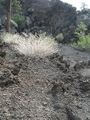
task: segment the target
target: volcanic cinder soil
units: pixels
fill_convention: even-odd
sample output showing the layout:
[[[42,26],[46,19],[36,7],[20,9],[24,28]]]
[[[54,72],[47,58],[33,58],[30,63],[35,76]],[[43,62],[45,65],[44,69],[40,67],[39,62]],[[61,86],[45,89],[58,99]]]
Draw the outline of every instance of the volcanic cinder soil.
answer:
[[[4,43],[0,43],[0,120],[90,120],[90,53],[85,52],[79,49],[71,47],[67,47],[62,45],[59,46],[59,52],[55,53],[52,54],[45,57],[34,57],[22,55],[16,51],[9,45]]]

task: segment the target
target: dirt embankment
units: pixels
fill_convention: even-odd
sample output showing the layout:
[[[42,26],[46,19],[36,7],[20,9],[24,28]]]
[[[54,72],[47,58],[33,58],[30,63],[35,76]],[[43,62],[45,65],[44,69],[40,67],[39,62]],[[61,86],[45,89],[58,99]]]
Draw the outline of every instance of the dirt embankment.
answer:
[[[87,53],[76,49],[71,47],[60,46],[60,52],[56,53],[53,54],[43,58],[39,57],[33,57],[22,55],[21,55],[16,51],[11,48],[10,45],[8,45],[0,43],[0,120],[90,120],[90,53]]]

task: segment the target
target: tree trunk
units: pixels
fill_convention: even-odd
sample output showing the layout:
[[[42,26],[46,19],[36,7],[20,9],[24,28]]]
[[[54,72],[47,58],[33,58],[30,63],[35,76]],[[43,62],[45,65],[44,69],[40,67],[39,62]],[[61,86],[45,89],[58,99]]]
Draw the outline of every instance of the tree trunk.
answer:
[[[11,14],[11,4],[10,0],[7,0],[7,32],[11,33],[10,32],[10,26],[11,22],[10,24]]]

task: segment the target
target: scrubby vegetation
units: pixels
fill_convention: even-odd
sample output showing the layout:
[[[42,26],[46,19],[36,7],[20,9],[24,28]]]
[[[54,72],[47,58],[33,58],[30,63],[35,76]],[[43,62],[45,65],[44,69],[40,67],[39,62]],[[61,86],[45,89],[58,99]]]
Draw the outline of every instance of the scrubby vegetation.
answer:
[[[30,35],[26,38],[17,34],[12,35],[12,34],[5,33],[1,35],[1,40],[7,43],[13,43],[13,47],[21,53],[26,55],[37,56],[43,57],[54,53],[58,51],[58,46],[57,44],[51,36],[46,36],[43,34],[39,35],[39,37],[36,35],[28,34]]]
[[[75,33],[78,39],[77,43],[75,43],[75,42],[67,45],[72,46],[77,46],[82,48],[86,50],[90,50],[90,34],[88,34],[90,33],[86,34],[87,29],[86,25],[82,22],[77,26],[76,31]]]
[[[14,0],[11,0],[11,2],[12,12],[17,13],[18,13],[18,10],[19,12],[22,8],[22,4],[21,6],[20,1],[16,0],[12,1]]]
[[[17,23],[21,22],[21,21],[25,20],[25,17],[24,16],[17,13],[15,14],[12,16],[11,15],[11,19],[15,21]]]
[[[75,33],[79,39],[77,43],[78,46],[85,49],[86,50],[90,50],[90,34],[85,35],[87,34],[86,33],[87,29],[86,26],[82,21],[80,25],[78,25],[77,29],[76,27],[76,32]]]
[[[24,20],[25,19],[24,16],[19,13],[19,11],[23,10],[22,9],[22,6],[18,0],[13,1],[15,2],[11,1],[11,5],[12,9],[11,8],[12,12],[11,19],[15,21],[16,23],[20,23],[19,22]]]

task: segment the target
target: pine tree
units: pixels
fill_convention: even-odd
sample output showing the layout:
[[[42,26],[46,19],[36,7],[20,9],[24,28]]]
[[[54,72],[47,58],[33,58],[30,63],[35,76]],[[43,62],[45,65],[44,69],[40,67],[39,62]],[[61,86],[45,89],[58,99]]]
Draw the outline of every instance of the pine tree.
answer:
[[[11,33],[10,32],[10,25],[11,13],[11,1],[10,0],[6,0],[6,4],[7,16],[7,32]]]
[[[19,1],[17,0],[0,0],[0,3],[5,3],[5,7],[7,12],[7,32],[10,32],[10,23],[11,15],[11,11],[14,13],[18,13],[19,10],[21,10],[21,5]]]

